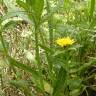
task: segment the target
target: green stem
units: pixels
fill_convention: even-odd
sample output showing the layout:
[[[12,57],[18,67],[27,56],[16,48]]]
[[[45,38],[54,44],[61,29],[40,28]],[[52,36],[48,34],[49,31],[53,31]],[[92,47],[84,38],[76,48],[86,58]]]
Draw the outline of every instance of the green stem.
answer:
[[[4,83],[2,74],[0,74],[0,80],[1,78],[0,82],[1,80],[1,87],[3,91],[4,88]]]
[[[49,31],[49,37],[50,49],[53,50],[53,33],[52,22],[52,18],[54,17],[50,16],[48,19],[48,23]],[[46,0],[47,6],[47,12],[48,14],[51,13],[50,10],[50,8],[48,0]],[[51,72],[52,72],[53,66],[52,65],[52,61],[50,65]],[[50,53],[50,58],[52,54],[53,53]]]
[[[36,58],[36,59],[38,67],[40,79],[40,83],[42,87],[42,90],[44,90],[43,77],[42,76],[41,63],[39,51],[39,38],[38,34],[39,32],[39,28],[37,27],[35,27],[35,48],[36,46],[35,50],[36,54],[35,52]]]
[[[10,60],[8,55],[8,51],[4,42],[4,39],[2,34],[3,30],[1,26],[0,27],[0,39],[2,44],[5,57],[6,57],[10,64]],[[16,72],[16,71],[13,65],[11,63],[9,67],[10,68],[12,69],[15,74]]]
[[[47,59],[48,65],[48,69],[50,77],[52,81],[52,83],[53,85],[54,77],[52,70],[52,64],[51,59],[48,52],[45,50],[45,54]],[[43,45],[46,46],[46,44],[42,33],[40,31],[40,35],[41,39]]]
[[[48,18],[48,22],[49,32],[49,38],[50,44],[50,48],[53,49],[53,27],[51,26],[53,26],[52,22],[53,16],[52,15]],[[51,13],[50,8],[50,6],[48,0],[46,0],[47,6],[47,14]]]
[[[8,54],[4,41],[2,34],[2,28],[0,28],[0,38],[4,51],[5,56],[7,56],[7,52]]]
[[[53,52],[53,46],[54,48],[53,43],[54,42],[53,39],[54,41],[53,36],[54,38],[53,29],[52,25],[53,27],[53,21],[52,23],[53,18],[52,14],[48,19],[48,23],[49,31],[49,38],[50,48]],[[50,75],[52,82],[53,85],[54,81],[53,83],[54,79],[53,70],[52,58],[51,60],[52,53],[48,54],[47,58],[49,65]],[[47,14],[50,14],[51,13],[49,1],[47,0],[46,0],[47,8]]]

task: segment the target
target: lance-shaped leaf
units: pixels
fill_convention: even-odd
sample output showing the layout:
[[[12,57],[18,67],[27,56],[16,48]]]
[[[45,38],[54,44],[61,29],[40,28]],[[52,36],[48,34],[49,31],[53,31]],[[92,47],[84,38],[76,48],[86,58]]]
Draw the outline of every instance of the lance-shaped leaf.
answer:
[[[20,0],[16,0],[17,4],[26,11],[29,18],[33,21],[34,21],[34,22],[37,27],[40,23],[42,13],[44,5],[44,0],[26,0],[26,2],[24,2]]]
[[[90,11],[90,22],[92,20],[94,11],[95,9],[95,0],[91,0],[91,4]]]
[[[34,69],[29,66],[28,66],[25,64],[23,64],[17,61],[11,57],[9,55],[9,58],[8,58],[11,65],[21,69],[28,72],[33,73],[31,74],[35,77],[39,77],[38,72],[34,70]]]
[[[26,0],[27,5],[30,6],[31,11],[33,16],[34,22],[37,26],[40,22],[43,9],[44,4],[44,0]],[[31,15],[30,14],[30,16],[31,16]]]
[[[53,89],[53,96],[62,96],[60,95],[63,90],[61,89],[64,89],[66,84],[65,83],[67,74],[66,70],[62,67],[61,67],[57,76],[57,79]]]

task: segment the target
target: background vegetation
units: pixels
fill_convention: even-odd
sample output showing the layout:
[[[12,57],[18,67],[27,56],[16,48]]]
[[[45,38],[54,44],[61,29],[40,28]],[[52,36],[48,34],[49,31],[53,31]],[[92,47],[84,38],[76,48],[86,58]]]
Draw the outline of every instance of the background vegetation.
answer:
[[[0,0],[0,96],[96,96],[96,5],[95,7],[96,0]],[[61,38],[66,38],[66,37],[70,38],[75,41],[73,44],[60,47],[55,41]]]

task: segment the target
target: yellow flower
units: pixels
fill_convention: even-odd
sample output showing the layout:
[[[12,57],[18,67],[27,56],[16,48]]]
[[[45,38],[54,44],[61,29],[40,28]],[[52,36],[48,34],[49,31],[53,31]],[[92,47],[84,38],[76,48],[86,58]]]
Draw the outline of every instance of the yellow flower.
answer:
[[[74,39],[69,38],[71,37],[63,37],[65,38],[57,39],[56,42],[57,44],[62,47],[69,45],[71,45],[75,42]]]

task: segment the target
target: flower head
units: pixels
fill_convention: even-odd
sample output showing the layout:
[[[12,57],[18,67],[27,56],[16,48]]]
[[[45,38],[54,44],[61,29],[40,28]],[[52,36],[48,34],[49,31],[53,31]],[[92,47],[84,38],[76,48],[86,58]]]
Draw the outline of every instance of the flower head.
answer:
[[[62,47],[69,45],[71,45],[75,42],[74,39],[69,38],[71,37],[63,37],[65,38],[57,39],[56,42],[57,44]]]

